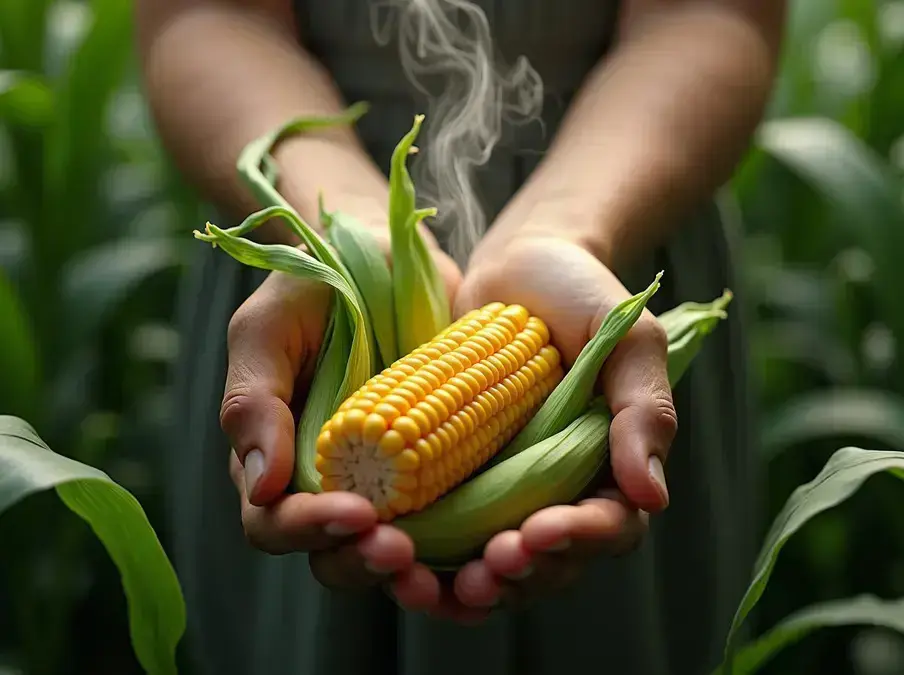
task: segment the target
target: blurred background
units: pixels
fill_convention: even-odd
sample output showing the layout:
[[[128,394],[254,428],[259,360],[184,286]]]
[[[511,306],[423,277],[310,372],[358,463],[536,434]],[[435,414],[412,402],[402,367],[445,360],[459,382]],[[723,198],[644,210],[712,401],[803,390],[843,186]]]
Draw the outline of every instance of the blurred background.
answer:
[[[189,232],[205,222],[207,211],[172,169],[155,138],[136,77],[130,3],[119,0],[0,0],[0,411],[27,418],[55,451],[103,469],[140,499],[165,546],[167,535],[161,512],[158,459],[167,400],[167,369],[180,348],[171,325],[174,289],[189,246],[197,246]],[[904,329],[904,1],[854,0],[793,0],[784,64],[767,122],[732,185],[744,230],[747,280],[756,302],[755,369],[763,423],[759,442],[768,481],[763,501],[765,528],[796,486],[813,478],[834,450],[844,445],[904,450],[904,362],[899,337]],[[88,528],[48,494],[29,498],[0,520],[0,675],[139,674],[129,641],[126,608],[117,571]],[[904,597],[904,514],[900,481],[879,476],[849,502],[817,518],[786,546],[754,621],[757,633],[808,603],[867,592],[889,598]],[[763,672],[774,674],[901,675],[904,671],[904,640],[896,634],[863,628],[823,630],[781,654]]]

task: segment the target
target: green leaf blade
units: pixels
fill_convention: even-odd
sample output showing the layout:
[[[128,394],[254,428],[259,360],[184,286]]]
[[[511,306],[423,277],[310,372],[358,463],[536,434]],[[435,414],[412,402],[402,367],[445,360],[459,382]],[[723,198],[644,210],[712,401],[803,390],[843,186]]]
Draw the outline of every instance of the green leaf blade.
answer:
[[[114,482],[104,472],[52,452],[44,443],[31,426],[19,418],[0,415],[0,513],[32,494],[54,487],[63,502],[89,525],[101,541],[120,572],[129,608],[131,638],[136,655],[144,670],[151,675],[173,675],[177,674],[176,649],[186,628],[186,612],[180,585],[174,570],[139,502],[126,490]]]
[[[866,450],[847,446],[835,452],[818,475],[811,481],[800,486],[789,498],[771,526],[754,566],[753,578],[736,612],[726,642],[724,667],[726,675],[733,675],[733,661],[738,648],[738,631],[763,594],[782,548],[790,538],[813,518],[847,500],[871,477],[879,473],[887,472],[904,479],[904,452]]]
[[[868,594],[850,598],[816,604],[798,611],[787,617],[757,639],[746,645],[737,653],[733,671],[735,675],[754,675],[781,650],[801,640],[811,633],[824,628],[860,625],[886,628],[904,634],[904,599],[887,601]],[[712,675],[723,675],[723,670],[720,666]]]

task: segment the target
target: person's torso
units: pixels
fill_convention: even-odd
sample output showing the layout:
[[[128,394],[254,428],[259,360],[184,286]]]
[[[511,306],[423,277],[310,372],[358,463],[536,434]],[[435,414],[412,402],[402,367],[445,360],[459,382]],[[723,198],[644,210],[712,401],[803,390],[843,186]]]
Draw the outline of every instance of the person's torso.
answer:
[[[526,123],[503,123],[502,136],[485,165],[478,169],[477,188],[488,219],[492,219],[540,160],[578,87],[612,44],[619,3],[594,0],[388,0],[294,0],[301,42],[322,62],[336,82],[346,102],[369,101],[371,109],[358,124],[359,135],[381,168],[386,172],[394,145],[410,129],[414,113],[427,113],[426,129],[430,122],[466,97],[481,97],[481,91],[501,85],[506,75],[516,78],[525,73],[518,59],[526,59],[542,84],[542,106],[537,119]],[[444,50],[434,28],[454,19],[468,39],[452,57]],[[536,78],[501,95],[508,105],[504,118],[518,118],[519,97],[535,95]],[[407,78],[399,45],[405,44],[432,96],[428,97]],[[494,115],[482,100],[480,104],[472,100],[471,113],[458,119],[462,124],[484,124],[481,114]],[[398,38],[402,7],[408,12],[406,40]],[[451,7],[469,7],[467,11],[444,15]],[[429,138],[417,141],[425,152],[430,152]],[[488,76],[487,65],[494,67],[498,76]],[[491,60],[484,57],[487,46],[494,51]],[[488,33],[478,31],[484,16]],[[426,67],[434,74],[422,75]],[[414,6],[426,9],[415,13]]]

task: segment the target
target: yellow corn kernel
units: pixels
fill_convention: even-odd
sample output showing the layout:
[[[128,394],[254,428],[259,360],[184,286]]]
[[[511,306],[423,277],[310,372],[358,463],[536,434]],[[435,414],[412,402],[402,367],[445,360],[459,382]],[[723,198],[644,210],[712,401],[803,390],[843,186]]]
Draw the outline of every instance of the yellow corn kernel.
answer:
[[[461,317],[430,342],[423,344],[366,382],[324,425],[318,438],[316,467],[321,474],[323,490],[349,490],[369,498],[384,521],[427,507],[482,467],[524,427],[563,377],[560,353],[548,343],[550,335],[544,323],[521,306],[492,303]]]

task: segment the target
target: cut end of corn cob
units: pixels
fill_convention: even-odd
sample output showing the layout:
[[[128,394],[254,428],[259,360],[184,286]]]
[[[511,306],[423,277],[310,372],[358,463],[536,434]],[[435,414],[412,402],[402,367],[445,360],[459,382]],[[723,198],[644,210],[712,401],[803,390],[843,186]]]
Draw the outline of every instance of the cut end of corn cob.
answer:
[[[384,521],[425,508],[473,474],[520,431],[563,377],[560,353],[549,342],[549,333],[544,323],[521,306],[491,303],[462,317],[435,337],[368,381],[342,404],[334,416],[324,425],[317,440],[316,463],[323,491],[347,490],[369,498]]]

